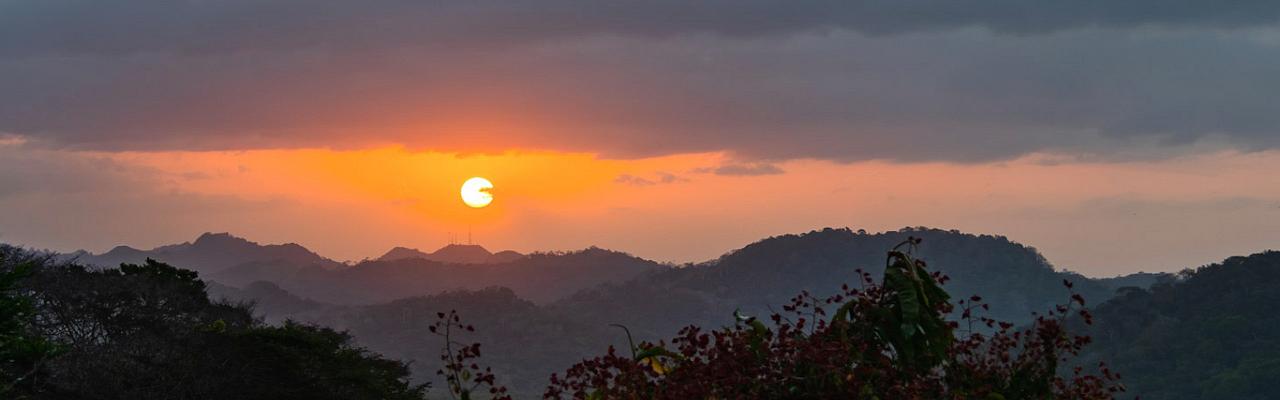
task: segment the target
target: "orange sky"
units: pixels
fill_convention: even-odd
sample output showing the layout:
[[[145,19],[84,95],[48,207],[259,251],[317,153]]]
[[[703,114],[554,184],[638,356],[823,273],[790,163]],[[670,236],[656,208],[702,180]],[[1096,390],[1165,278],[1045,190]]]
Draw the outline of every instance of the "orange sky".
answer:
[[[83,2],[18,1],[0,5],[0,242],[60,250],[104,251],[120,243],[142,248],[191,240],[204,231],[226,231],[263,243],[297,242],[340,261],[376,257],[394,245],[432,249],[469,230],[490,249],[565,250],[597,245],[663,261],[703,261],[767,236],[841,226],[877,232],[918,225],[1002,235],[1039,248],[1057,266],[1096,275],[1184,268],[1279,246],[1280,232],[1280,106],[1274,90],[1280,63],[1280,25],[1266,14],[1178,3],[1175,12],[1146,12],[1122,2],[1076,2],[1050,12],[1034,3],[965,6],[957,13],[931,3],[849,2],[811,7],[779,2],[734,2],[732,13],[720,2],[625,2],[603,7],[522,2],[325,2]],[[471,175],[492,179],[496,201],[487,209],[467,209],[458,198],[459,185]]]
[[[778,163],[779,173],[751,176],[729,176],[712,173],[712,168],[735,163],[720,152],[625,160],[604,159],[588,154],[539,152],[463,155],[382,148],[348,151],[314,149],[219,152],[47,152],[79,160],[121,176],[112,187],[73,194],[52,192],[42,200],[36,192],[0,198],[7,209],[65,208],[64,218],[44,219],[23,230],[21,217],[1,227],[6,241],[64,250],[83,248],[101,252],[118,243],[143,248],[188,240],[205,231],[227,231],[264,243],[297,242],[331,258],[351,260],[377,256],[394,245],[433,249],[447,243],[450,231],[464,237],[470,227],[477,241],[493,250],[567,250],[596,245],[662,261],[703,261],[766,236],[834,226],[877,231],[918,225],[1004,235],[1038,248],[1057,266],[1100,276],[1143,270],[1173,270],[1268,248],[1280,241],[1280,179],[1269,171],[1280,171],[1280,152],[1223,152],[1139,162],[1065,162],[1041,153],[1009,161],[982,164],[795,161]],[[495,201],[486,209],[470,209],[461,203],[457,188],[471,175],[493,180]]]

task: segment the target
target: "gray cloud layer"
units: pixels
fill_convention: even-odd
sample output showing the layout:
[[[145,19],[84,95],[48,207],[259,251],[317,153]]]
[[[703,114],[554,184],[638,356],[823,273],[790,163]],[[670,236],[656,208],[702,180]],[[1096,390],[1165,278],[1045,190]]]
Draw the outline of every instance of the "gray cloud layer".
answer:
[[[8,0],[0,4],[0,54],[12,56],[47,54],[116,54],[124,52],[205,52],[255,50],[282,50],[313,46],[363,47],[457,41],[508,43],[603,34],[662,37],[696,33],[711,33],[729,36],[756,36],[821,29],[843,29],[872,35],[979,26],[998,32],[1030,34],[1085,27],[1113,27],[1154,26],[1231,28],[1275,23],[1280,15],[1280,4],[1268,1],[1184,1],[1142,0],[1132,1],[1086,0],[1075,1],[1025,0],[966,1],[948,0],[778,1],[749,0],[601,2],[595,1],[474,1],[440,2],[392,0],[354,2],[338,0],[288,0],[265,2],[253,0],[194,1],[138,0],[107,2],[91,0]]]
[[[1280,2],[1055,1],[675,2],[463,2],[444,4],[415,1],[358,2],[318,1],[0,1],[0,131],[26,135],[35,145],[96,149],[226,149],[311,146],[343,147],[387,143],[446,150],[501,146],[591,151],[621,157],[726,150],[743,160],[801,158],[983,161],[1042,151],[1130,158],[1209,144],[1252,150],[1280,147],[1280,103],[1272,100],[1280,84],[1280,34],[1274,29]],[[497,127],[459,132],[455,119],[485,119]]]

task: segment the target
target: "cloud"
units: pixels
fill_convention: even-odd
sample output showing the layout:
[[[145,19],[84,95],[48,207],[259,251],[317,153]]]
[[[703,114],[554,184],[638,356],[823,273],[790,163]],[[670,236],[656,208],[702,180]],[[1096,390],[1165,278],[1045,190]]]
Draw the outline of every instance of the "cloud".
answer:
[[[0,56],[17,57],[48,55],[159,53],[205,54],[250,51],[283,51],[312,47],[344,49],[414,45],[437,45],[454,48],[479,45],[504,46],[587,36],[630,36],[663,38],[697,34],[711,34],[729,37],[755,37],[835,29],[877,35],[975,27],[1016,35],[1042,34],[1081,28],[1184,27],[1207,28],[1237,28],[1273,24],[1280,15],[1280,4],[1258,0],[1229,2],[1140,0],[1123,2],[1095,0],[1065,2],[1049,0],[1012,1],[896,0],[811,1],[781,2],[761,0],[659,1],[608,3],[560,0],[533,2],[522,1],[432,2],[389,0],[354,2],[335,0],[286,0],[267,3],[250,0],[198,1],[126,0],[107,3],[90,0],[19,0],[0,3]]]
[[[228,221],[239,219],[259,221],[299,208],[298,204],[282,200],[251,200],[229,195],[196,193],[182,190],[173,181],[179,175],[114,159],[104,155],[0,146],[0,210],[4,210],[0,223],[0,240],[11,244],[50,247],[64,252],[86,247],[99,252],[120,243],[170,243],[175,238],[188,237],[205,229],[216,229]]]
[[[614,183],[635,186],[651,186],[657,183],[651,180],[639,177],[629,174],[622,174],[614,179]]]
[[[117,193],[147,187],[152,190],[159,190],[162,182],[159,171],[143,167],[123,164],[107,158],[51,151],[33,151],[17,146],[0,146],[0,200],[8,198],[38,196],[67,196],[100,193]]]
[[[711,173],[724,176],[753,176],[782,174],[786,172],[775,165],[767,163],[753,163],[751,164],[728,164],[715,167],[699,168],[694,172],[705,173]]]
[[[681,177],[677,175],[665,172],[655,172],[653,180],[629,174],[621,174],[614,179],[614,183],[641,187],[644,186],[650,186],[658,184],[668,184],[688,181],[688,179]]]
[[[134,0],[107,4],[90,1],[13,1],[0,4],[0,131],[18,134],[28,147],[104,150],[208,150],[317,147],[352,148],[386,145],[448,151],[552,150],[593,152],[615,159],[722,150],[740,161],[797,159],[986,162],[1040,152],[1127,159],[1208,148],[1252,151],[1280,147],[1280,105],[1272,100],[1280,62],[1277,2],[1050,2],[863,1],[822,3],[732,2],[643,2],[609,5],[578,2],[425,2],[253,1],[183,2]]]

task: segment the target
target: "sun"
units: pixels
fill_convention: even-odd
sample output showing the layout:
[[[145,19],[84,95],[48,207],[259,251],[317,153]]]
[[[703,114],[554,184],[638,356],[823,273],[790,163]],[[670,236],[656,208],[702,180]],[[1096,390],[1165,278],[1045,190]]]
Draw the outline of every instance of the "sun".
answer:
[[[489,180],[481,177],[473,177],[464,182],[460,192],[462,200],[467,206],[474,208],[482,208],[487,206],[492,202],[493,197],[490,191],[494,186]]]

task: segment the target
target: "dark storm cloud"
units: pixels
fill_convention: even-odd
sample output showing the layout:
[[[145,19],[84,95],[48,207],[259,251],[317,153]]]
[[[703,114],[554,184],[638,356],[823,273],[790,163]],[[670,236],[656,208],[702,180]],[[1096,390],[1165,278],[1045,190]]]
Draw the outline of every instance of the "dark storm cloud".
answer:
[[[753,0],[608,2],[604,1],[469,1],[439,2],[408,0],[361,1],[317,0],[231,0],[209,1],[129,0],[107,2],[92,0],[10,0],[0,2],[0,56],[24,56],[44,54],[113,54],[127,52],[203,52],[288,49],[310,46],[358,47],[454,41],[507,43],[598,34],[668,36],[692,33],[710,33],[731,36],[754,36],[832,28],[872,34],[884,34],[974,26],[1015,34],[1035,34],[1082,27],[1180,26],[1226,28],[1271,24],[1280,16],[1280,4],[1269,1],[1241,1],[1085,0],[1079,1],[1023,0],[968,1],[958,0],[780,1]]]
[[[0,132],[20,134],[34,146],[106,150],[224,149],[401,144],[420,149],[493,150],[494,146],[597,152],[613,158],[727,150],[739,160],[792,158],[986,161],[1042,151],[1130,158],[1206,145],[1252,150],[1280,147],[1280,102],[1271,101],[1280,85],[1280,36],[1273,28],[1280,2],[1055,1],[695,2],[539,2],[153,1],[0,1]],[[482,120],[497,127],[459,130],[459,120]]]

